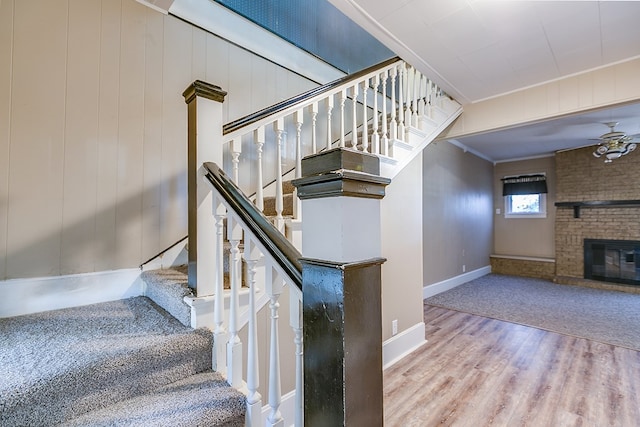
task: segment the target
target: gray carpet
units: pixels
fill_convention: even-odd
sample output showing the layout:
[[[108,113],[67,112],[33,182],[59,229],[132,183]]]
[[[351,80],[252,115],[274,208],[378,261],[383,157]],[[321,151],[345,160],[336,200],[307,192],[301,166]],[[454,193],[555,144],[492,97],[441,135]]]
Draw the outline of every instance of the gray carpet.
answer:
[[[110,406],[131,399],[141,399],[146,395],[145,405],[157,405],[146,409],[152,414],[163,413],[165,417],[188,410],[183,401],[161,400],[159,396],[170,396],[172,383],[181,388],[183,397],[185,389],[178,381],[200,381],[193,375],[211,371],[211,332],[186,327],[147,298],[139,297],[130,299],[10,318],[0,319],[0,426],[47,426],[69,421],[90,411],[111,410]],[[81,425],[144,425],[144,419],[139,417],[138,422],[109,423],[94,422],[85,417]],[[234,425],[223,423],[215,424],[217,415],[205,422],[190,425]],[[240,393],[233,391],[236,399],[245,400]],[[123,413],[115,411],[115,419]],[[150,421],[147,425],[162,425]]]
[[[192,289],[188,287],[187,274],[187,266],[179,266],[171,268],[145,271],[141,273],[141,279],[147,284],[145,295],[180,321],[184,326],[191,326],[191,308],[182,300],[186,296],[194,296]]]
[[[424,300],[425,304],[437,306],[524,325],[632,349],[640,351],[640,294],[634,294],[558,284],[543,280],[519,277],[490,274]]]

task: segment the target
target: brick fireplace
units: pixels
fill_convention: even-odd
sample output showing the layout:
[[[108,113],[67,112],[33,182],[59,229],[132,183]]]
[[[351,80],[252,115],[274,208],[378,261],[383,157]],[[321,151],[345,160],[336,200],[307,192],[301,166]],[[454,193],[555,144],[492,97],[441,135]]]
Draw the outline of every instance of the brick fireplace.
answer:
[[[640,200],[640,153],[635,152],[607,164],[592,155],[593,147],[556,153],[556,179],[557,203],[564,206],[557,206],[555,225],[556,281],[563,283],[578,283],[584,279],[584,239],[619,240],[640,241],[640,205],[627,201]],[[587,202],[606,202],[607,201],[626,201],[628,204],[605,206],[591,205]],[[584,206],[575,209],[568,202],[586,202]]]

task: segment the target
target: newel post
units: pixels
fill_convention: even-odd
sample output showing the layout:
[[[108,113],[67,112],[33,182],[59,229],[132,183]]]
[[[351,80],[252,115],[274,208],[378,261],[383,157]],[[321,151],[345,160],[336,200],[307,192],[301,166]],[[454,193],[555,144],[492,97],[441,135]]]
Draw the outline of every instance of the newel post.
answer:
[[[213,198],[211,190],[203,180],[202,163],[210,161],[222,166],[223,150],[221,143],[222,137],[223,115],[222,105],[226,92],[219,87],[196,79],[183,93],[188,111],[188,216],[188,283],[198,297],[213,295],[215,290],[216,221],[213,210]],[[194,320],[192,314],[192,325]]]
[[[307,157],[302,162],[302,178],[293,182],[302,201],[303,223],[302,259],[303,297],[304,409],[304,426],[325,426],[374,427],[383,425],[381,290],[381,267],[385,259],[381,257],[381,231],[380,202],[385,193],[385,186],[391,181],[379,176],[379,159],[374,155],[345,148],[338,148]]]

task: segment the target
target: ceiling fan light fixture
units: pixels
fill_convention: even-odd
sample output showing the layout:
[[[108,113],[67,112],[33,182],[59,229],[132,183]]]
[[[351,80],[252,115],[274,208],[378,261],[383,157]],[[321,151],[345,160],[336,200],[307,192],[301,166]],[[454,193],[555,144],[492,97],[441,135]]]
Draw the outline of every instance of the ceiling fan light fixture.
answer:
[[[604,163],[611,163],[613,160],[621,157],[636,149],[637,144],[631,141],[634,137],[626,135],[624,132],[615,131],[614,128],[619,122],[609,122],[604,124],[610,128],[610,132],[604,134],[598,139],[602,140],[593,153],[594,157],[599,158],[603,155],[605,158]]]

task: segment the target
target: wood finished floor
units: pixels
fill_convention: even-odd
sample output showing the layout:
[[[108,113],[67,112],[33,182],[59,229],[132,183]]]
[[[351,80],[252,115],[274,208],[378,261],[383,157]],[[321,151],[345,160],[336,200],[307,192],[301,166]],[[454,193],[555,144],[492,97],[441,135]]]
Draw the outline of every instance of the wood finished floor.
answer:
[[[427,344],[384,372],[384,407],[385,427],[436,426],[460,426],[465,427],[506,426],[564,427],[569,426],[598,427],[610,426],[623,427],[640,427],[640,352],[618,347],[455,311],[425,305],[425,317]]]

